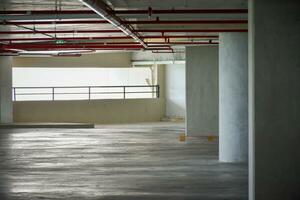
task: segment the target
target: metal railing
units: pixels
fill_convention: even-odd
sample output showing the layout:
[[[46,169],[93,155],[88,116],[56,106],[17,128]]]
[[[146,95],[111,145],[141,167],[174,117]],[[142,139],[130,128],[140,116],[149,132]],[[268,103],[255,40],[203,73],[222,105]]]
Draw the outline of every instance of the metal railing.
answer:
[[[13,87],[13,101],[35,101],[44,100],[48,101],[65,100],[83,100],[106,99],[119,99],[142,98],[159,98],[160,90],[159,85],[129,85],[127,86],[124,85],[120,86],[84,86],[50,87]]]

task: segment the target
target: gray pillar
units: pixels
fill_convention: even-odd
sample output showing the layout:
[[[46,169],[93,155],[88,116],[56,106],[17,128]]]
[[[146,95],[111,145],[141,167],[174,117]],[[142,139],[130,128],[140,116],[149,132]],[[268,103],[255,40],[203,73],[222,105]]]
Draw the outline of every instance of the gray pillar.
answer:
[[[220,33],[219,58],[219,160],[223,162],[247,162],[248,158],[248,34],[246,33]]]
[[[192,135],[218,135],[218,46],[202,46],[200,47],[187,47],[186,50],[186,120],[187,134]]]
[[[13,114],[12,103],[12,68],[11,64],[12,60],[11,57],[10,57],[2,56],[4,57],[0,57],[0,123],[9,123],[13,122]]]
[[[250,137],[249,143],[250,149],[250,179],[249,184],[250,200],[261,200],[270,199],[274,200],[291,199],[300,199],[300,131],[300,22],[300,11],[300,0],[251,0],[249,8],[250,42],[249,40],[250,94],[249,102],[250,108],[250,127],[249,131]]]

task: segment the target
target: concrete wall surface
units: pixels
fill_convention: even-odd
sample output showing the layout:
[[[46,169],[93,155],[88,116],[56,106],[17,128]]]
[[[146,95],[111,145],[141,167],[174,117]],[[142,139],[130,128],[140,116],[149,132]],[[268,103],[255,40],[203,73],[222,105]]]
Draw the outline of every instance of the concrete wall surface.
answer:
[[[152,61],[156,62],[163,61],[172,61],[179,60],[184,61],[185,59],[185,54],[183,53],[172,53],[168,54],[153,53],[150,51],[138,51],[132,53],[132,61]]]
[[[185,98],[185,65],[166,65],[165,76],[165,91],[166,91],[165,95],[166,99],[166,116],[171,118],[174,117],[185,118],[186,107]]]
[[[300,11],[300,0],[255,0],[250,2],[250,53],[249,57],[250,63],[250,117],[250,153],[251,151],[250,161],[250,199],[261,200],[271,199],[274,200],[293,200],[300,199],[300,92]]]
[[[14,57],[13,62],[13,67],[131,67],[131,53],[119,52],[121,53],[100,53],[87,55],[83,55],[80,57]]]
[[[200,47],[187,47],[186,50],[186,114],[187,134],[194,135],[218,135],[218,101],[219,97],[218,82],[218,62],[219,58],[217,46],[202,46]]]
[[[11,65],[12,61],[12,57],[3,56],[1,57],[0,58],[0,123],[9,123],[13,121],[12,102],[12,67]]]
[[[119,99],[102,100],[82,101],[42,101],[34,102],[28,101],[18,102],[14,102],[14,121],[17,122],[58,122],[56,123],[65,122],[80,122],[101,124],[124,123],[132,123],[143,122],[158,121],[165,116],[165,104],[163,97],[159,99],[125,99],[127,100]]]

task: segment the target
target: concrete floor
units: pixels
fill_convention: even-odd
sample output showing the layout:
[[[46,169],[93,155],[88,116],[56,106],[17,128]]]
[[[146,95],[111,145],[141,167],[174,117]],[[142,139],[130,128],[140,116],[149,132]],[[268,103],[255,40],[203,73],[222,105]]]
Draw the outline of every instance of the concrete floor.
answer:
[[[86,123],[7,123],[5,124],[0,124],[0,129],[5,129],[24,128],[22,129],[29,128],[35,128],[33,129],[40,128],[74,128],[94,128],[95,126],[94,124]]]
[[[150,124],[107,126],[99,126],[94,129],[32,129],[0,130],[0,148],[1,170],[0,177],[1,199],[18,199],[22,200],[51,199],[73,199],[138,200],[186,200],[191,199],[204,200],[227,199],[225,200],[247,199],[247,164],[227,164],[218,162],[218,141],[209,142],[206,137],[200,138],[191,137],[185,142],[179,142],[177,138],[179,134],[184,132],[183,124],[175,123],[156,123]]]

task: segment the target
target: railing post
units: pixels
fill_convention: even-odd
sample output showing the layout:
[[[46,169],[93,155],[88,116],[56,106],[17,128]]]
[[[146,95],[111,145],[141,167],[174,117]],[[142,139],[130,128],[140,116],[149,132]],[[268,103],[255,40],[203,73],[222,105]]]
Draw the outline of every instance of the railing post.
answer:
[[[91,100],[91,86],[89,86],[88,89],[88,100]]]
[[[16,88],[14,86],[13,91],[13,101],[16,101]]]
[[[123,99],[126,99],[126,86],[123,86]]]
[[[55,92],[55,88],[53,86],[52,88],[52,101],[56,100],[55,99],[54,96]]]
[[[158,85],[156,85],[156,93],[158,99],[160,96],[160,86]]]

